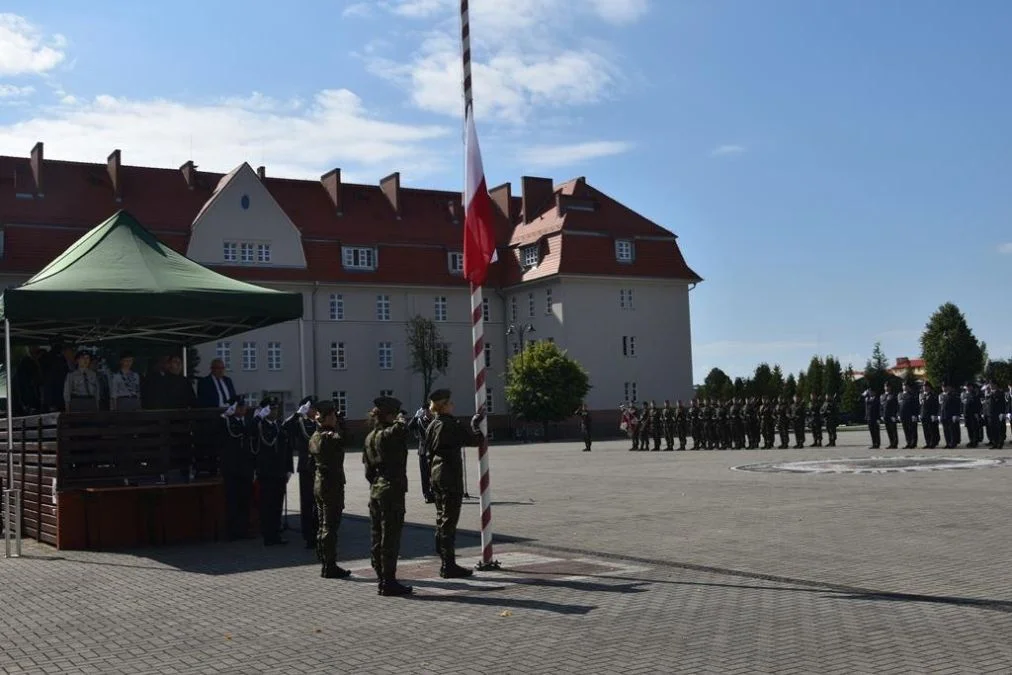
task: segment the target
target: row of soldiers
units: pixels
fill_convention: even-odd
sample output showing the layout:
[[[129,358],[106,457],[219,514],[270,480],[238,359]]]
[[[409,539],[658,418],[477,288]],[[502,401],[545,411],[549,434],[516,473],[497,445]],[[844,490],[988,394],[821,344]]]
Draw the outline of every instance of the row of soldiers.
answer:
[[[794,448],[805,448],[807,432],[811,431],[813,447],[823,447],[824,439],[829,439],[825,447],[836,447],[839,407],[835,398],[827,394],[822,401],[812,393],[807,403],[797,394],[792,401],[786,397],[743,397],[724,400],[695,398],[687,408],[680,399],[673,407],[668,400],[658,407],[653,401],[639,406],[635,403],[619,406],[622,413],[621,427],[632,439],[631,451],[661,450],[662,439],[668,452],[674,449],[674,439],[679,439],[679,450],[686,450],[688,436],[693,440],[692,450],[709,449],[772,449],[779,435],[779,449],[789,448],[791,432],[795,438]]]

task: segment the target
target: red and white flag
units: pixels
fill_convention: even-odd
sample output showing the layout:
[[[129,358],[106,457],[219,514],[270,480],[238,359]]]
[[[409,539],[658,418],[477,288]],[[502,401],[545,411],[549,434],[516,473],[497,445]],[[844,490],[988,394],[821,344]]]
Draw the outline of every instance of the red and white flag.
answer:
[[[466,115],[466,133],[465,148],[466,158],[464,204],[465,214],[463,256],[464,277],[476,286],[482,286],[486,280],[489,266],[497,259],[493,220],[493,211],[491,199],[488,193],[472,111],[469,106]]]

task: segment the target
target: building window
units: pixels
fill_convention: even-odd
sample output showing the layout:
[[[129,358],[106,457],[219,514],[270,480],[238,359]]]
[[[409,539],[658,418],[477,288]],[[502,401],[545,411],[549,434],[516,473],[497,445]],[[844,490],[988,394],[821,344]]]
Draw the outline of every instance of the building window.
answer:
[[[268,243],[257,244],[257,263],[271,263],[271,245]]]
[[[330,294],[329,299],[329,315],[331,320],[338,321],[344,321],[344,300],[342,294]]]
[[[273,341],[267,343],[267,369],[271,371],[278,371],[282,369],[282,348],[280,342]]]
[[[347,414],[347,396],[346,391],[334,391],[332,394],[332,398],[338,411],[342,414]]]
[[[241,242],[239,246],[240,254],[240,263],[254,263],[254,244],[250,242]]]
[[[553,310],[553,305],[552,288],[546,288],[545,292],[546,298],[545,314],[548,315],[552,314]]]
[[[633,289],[620,289],[620,309],[632,309],[634,305],[633,304]]]
[[[390,295],[377,295],[376,308],[377,320],[382,321],[390,321]]]
[[[344,342],[332,342],[330,345],[331,368],[337,370],[342,370],[346,369],[346,351]]]
[[[486,413],[490,414],[494,413],[494,405],[493,392],[491,387],[486,387],[485,391],[486,399]]]
[[[434,317],[435,321],[445,322],[447,319],[447,298],[444,296],[435,296]]]
[[[484,346],[484,359],[485,367],[490,369],[492,361],[492,349],[491,344],[486,342]]]
[[[438,348],[436,354],[436,363],[437,369],[443,370],[447,369],[449,365],[450,343],[446,342],[442,342],[438,344]]]
[[[376,253],[375,249],[366,247],[342,247],[343,265],[346,269],[367,270],[372,270],[376,269]]]
[[[624,357],[635,357],[636,340],[635,336],[623,336],[622,341],[622,352]]]
[[[525,268],[531,268],[537,266],[539,259],[539,249],[538,245],[531,245],[522,248],[521,252],[522,260],[522,266]]]
[[[238,262],[238,246],[236,242],[232,241],[227,241],[223,243],[223,262]]]
[[[629,240],[617,240],[615,243],[615,247],[616,259],[621,262],[631,262],[633,259],[633,243]]]
[[[393,368],[393,357],[392,342],[380,342],[378,345],[378,358],[379,368],[385,370],[389,370]]]
[[[242,399],[243,399],[247,407],[255,410],[259,406],[261,398],[260,394],[253,393],[242,395]]]
[[[224,364],[225,369],[230,372],[231,368],[231,341],[220,341],[216,343],[215,350],[215,358],[221,360]]]
[[[385,389],[384,390],[380,390],[380,397],[393,397],[394,395],[394,390]]]
[[[482,307],[483,321],[488,322],[490,321],[490,307],[488,298],[483,298],[482,303]]]
[[[535,305],[535,297],[533,292],[528,294],[529,317],[533,318],[536,312]]]
[[[450,252],[448,255],[448,266],[451,274],[463,274],[463,254],[458,252]]]
[[[624,386],[624,400],[633,403],[637,401],[637,386],[635,382],[626,382]]]
[[[517,301],[516,296],[512,296],[510,300],[511,300],[511,322],[515,323],[517,320]]]
[[[252,371],[257,369],[257,349],[256,342],[250,341],[242,342],[242,369],[245,371]]]

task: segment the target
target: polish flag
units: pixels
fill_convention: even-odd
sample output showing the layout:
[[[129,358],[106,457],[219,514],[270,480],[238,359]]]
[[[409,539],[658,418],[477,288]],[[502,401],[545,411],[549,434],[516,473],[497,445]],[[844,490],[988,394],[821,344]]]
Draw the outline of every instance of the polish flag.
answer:
[[[476,287],[484,284],[490,264],[496,261],[497,257],[493,223],[493,211],[491,199],[488,193],[472,111],[469,106],[466,116],[466,132],[465,149],[466,157],[464,203],[465,215],[463,253],[464,276]]]

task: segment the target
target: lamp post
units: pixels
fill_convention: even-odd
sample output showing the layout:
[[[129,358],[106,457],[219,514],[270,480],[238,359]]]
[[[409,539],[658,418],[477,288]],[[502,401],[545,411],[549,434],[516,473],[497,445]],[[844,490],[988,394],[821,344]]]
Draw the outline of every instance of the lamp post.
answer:
[[[508,327],[506,332],[507,336],[515,335],[518,336],[519,340],[521,367],[521,372],[525,374],[524,365],[524,356],[525,336],[530,333],[536,332],[534,326],[530,323],[519,325],[515,323],[511,323]],[[523,441],[526,442],[526,424],[522,425]]]

